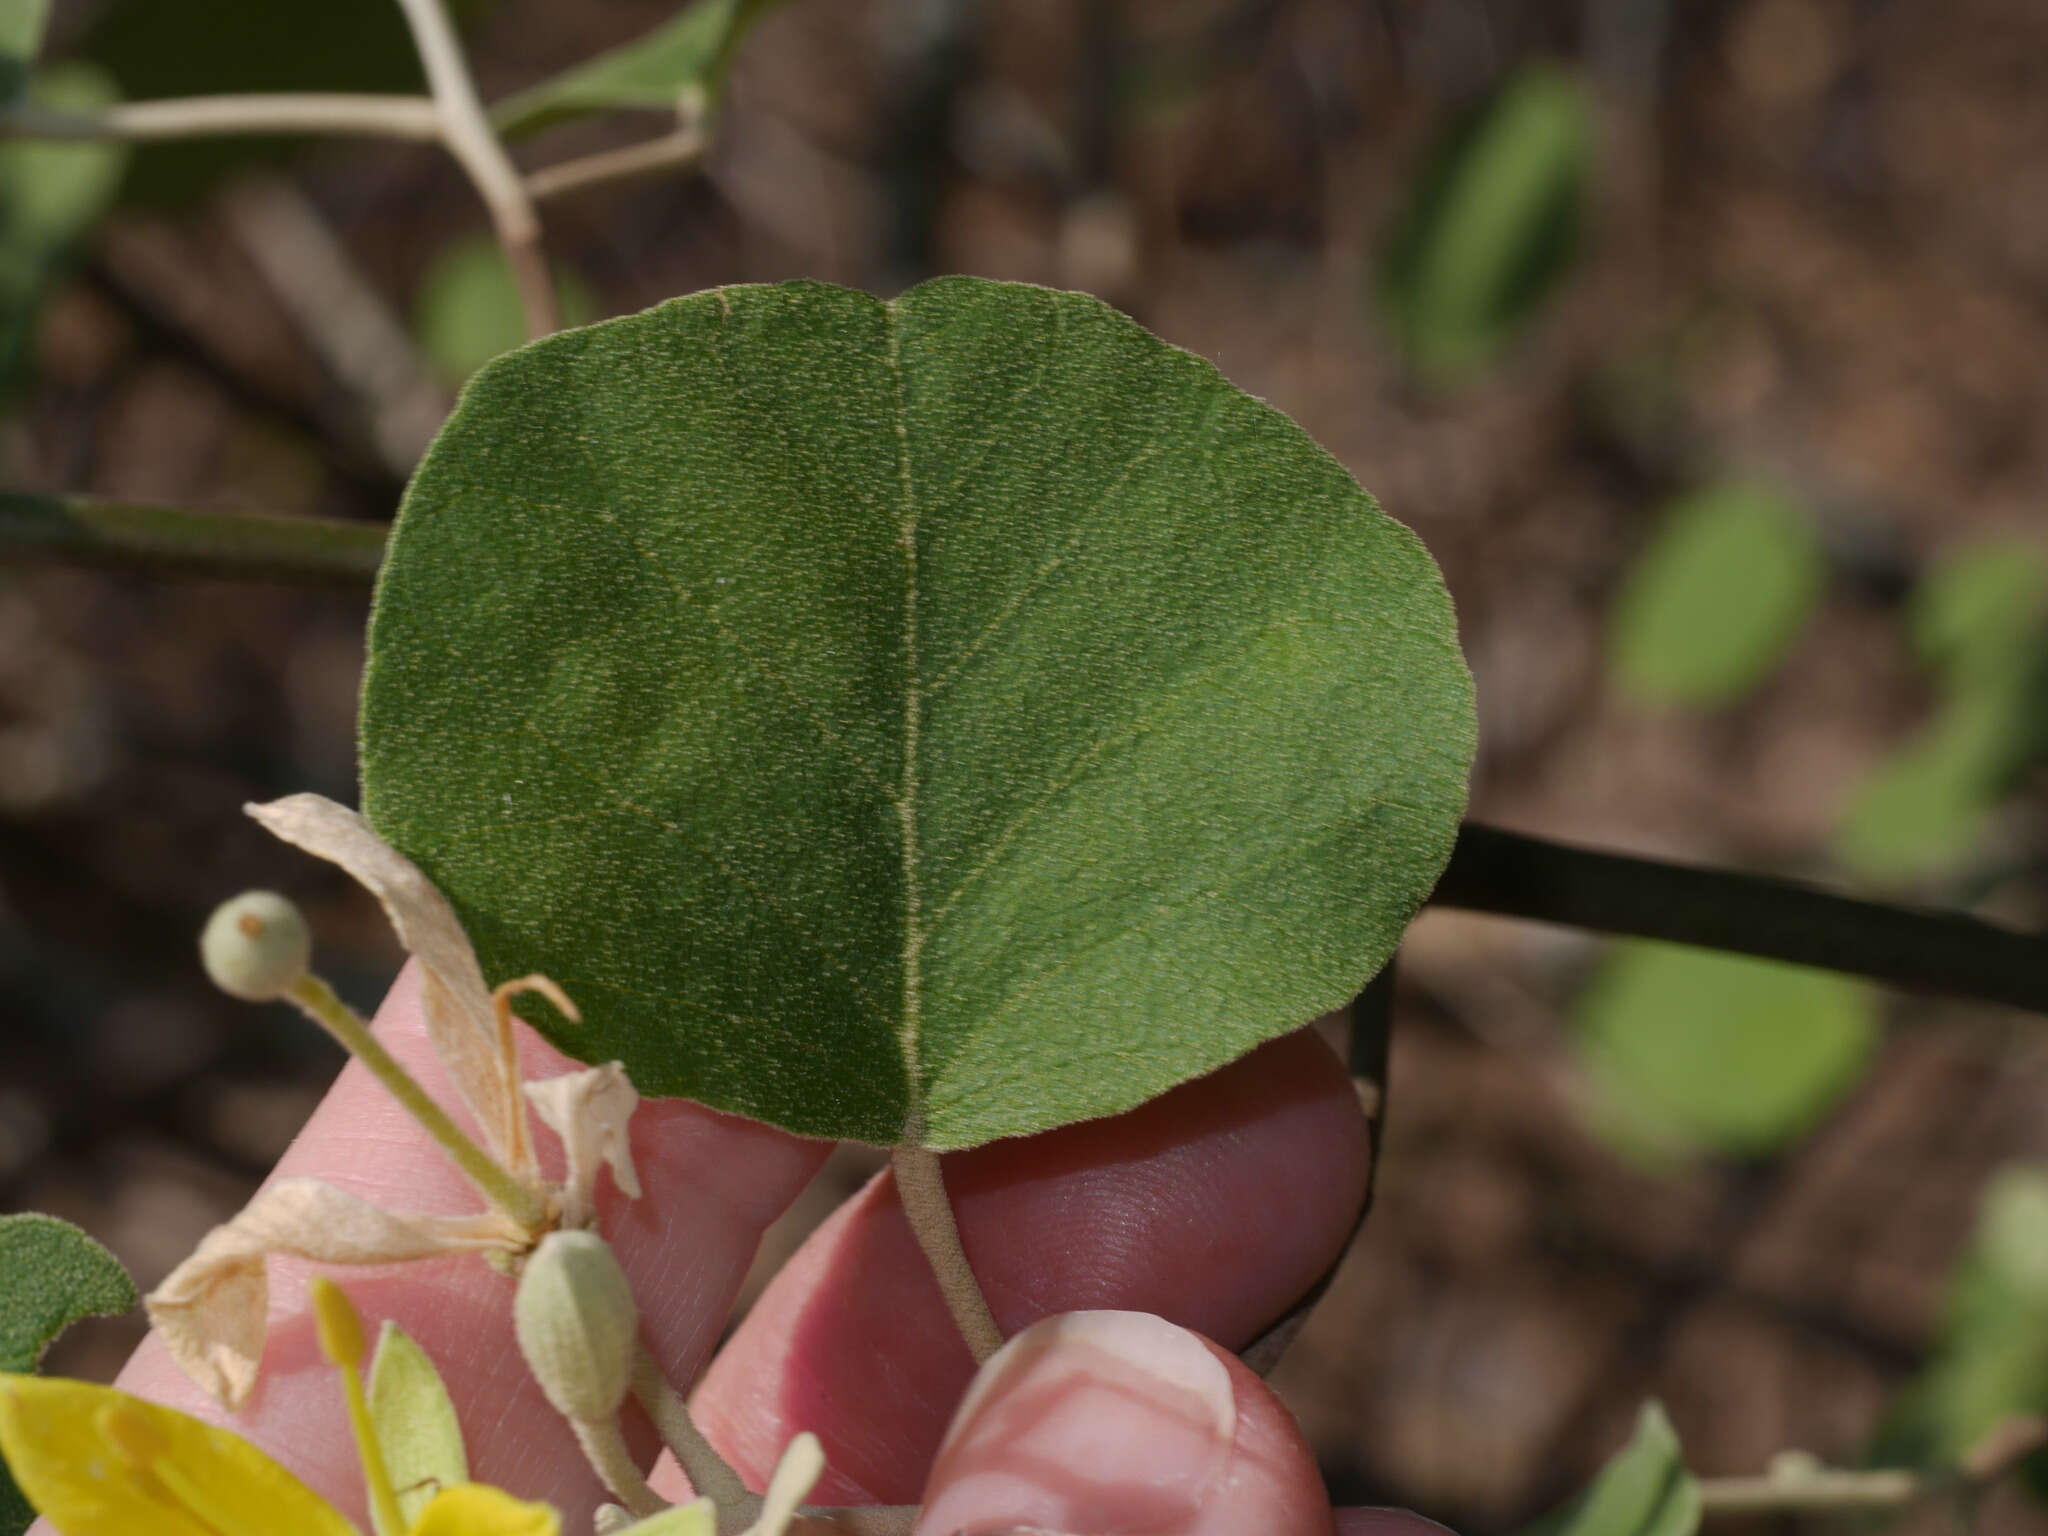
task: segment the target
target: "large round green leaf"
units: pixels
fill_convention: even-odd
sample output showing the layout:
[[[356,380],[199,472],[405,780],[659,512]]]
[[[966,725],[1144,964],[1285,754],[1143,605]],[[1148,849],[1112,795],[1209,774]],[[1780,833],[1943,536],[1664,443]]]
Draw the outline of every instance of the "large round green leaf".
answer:
[[[955,1147],[1125,1109],[1345,1000],[1381,965],[1449,855],[1473,744],[1471,697],[1444,589],[1429,556],[1289,421],[1094,299],[1021,286],[950,278],[888,303],[819,284],[723,289],[526,347],[479,372],[418,474],[396,528],[373,615],[363,714],[366,812],[449,893],[493,978],[545,970],[581,1004],[586,1022],[538,1021],[583,1059],[621,1057],[644,1092],[687,1096],[813,1135]]]

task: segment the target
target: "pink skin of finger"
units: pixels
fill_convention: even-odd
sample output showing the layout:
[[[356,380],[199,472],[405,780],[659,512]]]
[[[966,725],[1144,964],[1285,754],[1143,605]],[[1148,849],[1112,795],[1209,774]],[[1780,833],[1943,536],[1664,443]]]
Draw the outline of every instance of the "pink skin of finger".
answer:
[[[947,1158],[947,1174],[969,1254],[1007,1331],[1074,1308],[1142,1308],[1241,1347],[1341,1251],[1363,1189],[1368,1153],[1347,1077],[1322,1042],[1303,1032],[1123,1116]],[[757,1488],[789,1434],[808,1427],[823,1439],[831,1467],[820,1501],[915,1502],[972,1371],[884,1176],[821,1229],[778,1278],[696,1395],[700,1423]],[[762,1232],[814,1176],[830,1147],[680,1101],[649,1101],[633,1119],[633,1149],[648,1196],[636,1202],[602,1189],[600,1224],[640,1298],[642,1337],[673,1381],[694,1381],[710,1359]],[[341,1273],[369,1323],[393,1318],[436,1358],[466,1423],[474,1475],[575,1513],[606,1497],[525,1369],[510,1334],[510,1282],[472,1258]],[[261,1385],[245,1410],[231,1416],[197,1392],[151,1338],[123,1370],[120,1386],[237,1430],[359,1517],[363,1496],[338,1389],[315,1344],[304,1297],[305,1265],[272,1263],[272,1330]],[[351,1063],[272,1176],[316,1176],[395,1209],[460,1213],[478,1208],[474,1191],[364,1071]],[[1245,1467],[1278,1466],[1286,1475],[1244,1477],[1239,1529],[1328,1531],[1330,1516],[1290,1418],[1232,1355],[1200,1342],[1231,1382]],[[421,1033],[417,976],[408,968],[378,1014],[377,1034],[444,1104],[453,1097]],[[567,1061],[531,1036],[522,1045],[534,1076],[568,1069]],[[951,1450],[932,1487],[940,1493],[976,1462]],[[1359,1536],[1397,1536],[1381,1512],[1357,1512]],[[629,1414],[628,1435],[644,1463],[653,1459],[652,1433]],[[1297,1499],[1321,1518],[1296,1519]]]
[[[1331,1536],[1447,1536],[1441,1526],[1395,1511],[1353,1511],[1333,1517],[1316,1464],[1293,1418],[1269,1389],[1228,1350],[1150,1314],[1117,1311],[1072,1312],[1040,1323],[1014,1338],[979,1373],[953,1420],[932,1468],[915,1536],[993,1536],[1005,1532],[1055,1532],[1071,1536]]]

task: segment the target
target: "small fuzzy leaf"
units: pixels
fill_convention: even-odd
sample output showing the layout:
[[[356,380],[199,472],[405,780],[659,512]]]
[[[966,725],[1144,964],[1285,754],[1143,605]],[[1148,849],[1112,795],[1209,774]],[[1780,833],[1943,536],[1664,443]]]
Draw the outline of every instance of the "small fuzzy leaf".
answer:
[[[524,313],[514,277],[498,242],[486,235],[456,241],[442,250],[424,275],[414,305],[414,329],[423,351],[450,382],[459,383],[492,358],[521,345],[528,337]],[[567,325],[586,324],[601,312],[594,291],[572,273],[557,266],[555,274],[556,297]]]
[[[1868,988],[1832,973],[1672,945],[1632,943],[1616,947],[1578,1003],[1574,1040],[1595,1092],[1595,1111],[1604,1128],[1628,1149],[1654,1157],[1699,1148],[1736,1155],[1766,1155],[1810,1128],[1855,1081],[1876,1039],[1877,1021]]]
[[[1528,323],[1561,277],[1576,245],[1593,155],[1593,113],[1583,88],[1573,76],[1550,65],[1531,65],[1507,81],[1454,128],[1430,158],[1395,234],[1379,284],[1380,303],[1412,368],[1428,384],[1456,384],[1490,360]]]
[[[1734,702],[1755,687],[1782,658],[1809,615],[1824,578],[1824,564],[1814,536],[1798,506],[1762,486],[1734,483],[1714,486],[1687,496],[1670,508],[1656,537],[1638,560],[1616,602],[1610,636],[1612,664],[1621,681],[1635,696],[1652,703],[1714,706]]]
[[[48,1344],[68,1326],[86,1317],[120,1314],[138,1305],[137,1291],[118,1260],[99,1243],[71,1224],[46,1215],[29,1213],[0,1217],[0,1372],[32,1372]]]
[[[1475,725],[1447,596],[1428,554],[1290,421],[1091,297],[971,279],[943,279],[888,302],[815,283],[724,289],[530,345],[479,372],[407,493],[374,606],[362,719],[366,813],[448,895],[492,978],[543,970],[579,1003],[580,1027],[533,999],[529,1019],[579,1060],[620,1059],[642,1093],[685,1096],[814,1136],[954,1148],[1124,1110],[1348,1000],[1377,971],[1443,867],[1462,809]]]
[[[1697,1484],[1684,1465],[1680,1443],[1661,1406],[1654,1401],[1644,1405],[1631,1441],[1607,1462],[1591,1487],[1565,1507],[1524,1529],[1520,1536],[1692,1536],[1700,1524],[1701,1502]]]
[[[468,1482],[469,1472],[464,1442],[453,1403],[431,1359],[421,1347],[391,1321],[382,1326],[368,1384],[368,1399],[375,1433],[407,1524],[414,1523],[439,1491]]]
[[[515,137],[572,117],[596,111],[633,108],[673,110],[689,92],[715,96],[735,49],[756,21],[782,0],[696,0],[670,20],[635,41],[609,51],[495,104],[490,115],[500,134]]]

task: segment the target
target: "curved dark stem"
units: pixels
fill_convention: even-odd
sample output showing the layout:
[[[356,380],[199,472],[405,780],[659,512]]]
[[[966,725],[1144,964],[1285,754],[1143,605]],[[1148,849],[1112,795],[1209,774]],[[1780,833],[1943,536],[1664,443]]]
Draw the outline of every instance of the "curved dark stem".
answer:
[[[2007,930],[1971,917],[1854,899],[1799,882],[1608,853],[1547,841],[1469,822],[1462,827],[1449,864],[1431,903],[1641,938],[1663,940],[1840,971],[1914,990],[1974,998],[2048,1014],[2048,939]]]

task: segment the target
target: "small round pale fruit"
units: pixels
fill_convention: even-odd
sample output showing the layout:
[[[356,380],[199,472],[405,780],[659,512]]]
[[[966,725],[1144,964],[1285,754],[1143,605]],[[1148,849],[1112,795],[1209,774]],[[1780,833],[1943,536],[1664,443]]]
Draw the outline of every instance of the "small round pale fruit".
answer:
[[[609,1245],[593,1231],[551,1231],[528,1258],[514,1299],[513,1314],[517,1341],[538,1384],[557,1411],[573,1421],[603,1421],[616,1414],[630,1386],[637,1339],[637,1310],[630,1286]]]
[[[232,996],[258,1002],[280,998],[309,971],[312,938],[298,907],[282,895],[267,891],[248,891],[218,906],[203,930],[200,942],[202,962],[213,983]]]

